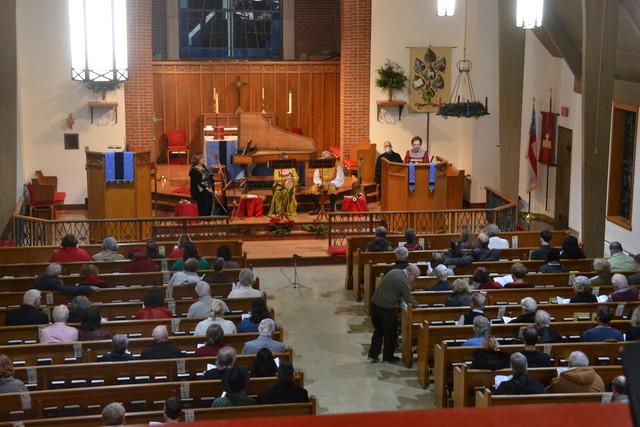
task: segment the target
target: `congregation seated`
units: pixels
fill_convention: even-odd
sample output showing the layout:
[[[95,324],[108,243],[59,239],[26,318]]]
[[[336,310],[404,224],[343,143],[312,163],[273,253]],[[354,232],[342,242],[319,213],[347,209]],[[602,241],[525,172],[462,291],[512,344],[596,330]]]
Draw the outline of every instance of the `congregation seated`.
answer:
[[[197,301],[191,305],[188,311],[187,317],[191,318],[196,317],[206,317],[210,315],[211,305],[214,301],[219,301],[223,306],[223,312],[229,312],[228,306],[222,301],[218,299],[214,299],[211,295],[211,287],[209,283],[205,281],[199,281],[195,286],[195,291],[198,296],[198,301]]]
[[[452,294],[445,299],[444,306],[447,307],[462,307],[469,306],[471,301],[471,290],[468,281],[464,279],[456,279],[453,284],[452,290]]]
[[[232,367],[232,368],[225,370],[221,379],[222,385],[226,396],[215,399],[211,407],[249,406],[257,404],[256,400],[247,396],[245,390],[250,380],[250,375],[248,370],[243,367]]]
[[[185,356],[182,350],[172,345],[169,339],[168,328],[164,325],[158,325],[153,329],[152,334],[154,341],[149,347],[142,351],[139,359],[146,360],[175,358],[181,358]]]
[[[449,249],[443,252],[442,254],[445,259],[452,258],[459,258],[464,256],[464,252],[458,239],[451,239],[449,245],[450,243],[450,245]]]
[[[0,394],[23,392],[27,392],[28,391],[24,383],[20,379],[13,378],[14,370],[12,362],[6,355],[0,353]]]
[[[177,243],[172,250],[168,258],[175,258],[182,259],[184,254],[184,247],[187,242],[193,242],[188,234],[181,234],[178,239]],[[201,254],[198,252],[199,256]]]
[[[535,315],[537,308],[537,304],[536,300],[530,297],[526,297],[520,300],[523,314],[511,320],[507,323],[528,323],[533,324],[535,321]]]
[[[543,310],[538,310],[534,316],[535,320],[534,326],[535,326],[538,332],[538,342],[542,344],[553,343],[559,343],[563,342],[562,336],[550,328],[551,320],[549,313]]]
[[[476,369],[497,370],[507,368],[509,365],[509,355],[500,349],[498,348],[498,344],[495,338],[488,334],[487,333],[482,340],[481,348],[473,350],[471,354],[472,358],[471,368]]]
[[[362,252],[387,252],[394,251],[395,247],[393,243],[387,241],[386,238],[387,232],[386,227],[380,226],[376,228],[374,240],[366,244],[362,250]]]
[[[462,315],[457,322],[457,325],[471,325],[476,317],[481,316],[489,319],[484,313],[484,309],[486,300],[486,296],[481,293],[474,293],[471,297],[470,307],[470,311]]]
[[[543,352],[536,350],[536,345],[538,342],[538,330],[532,325],[523,328],[522,338],[524,343],[524,349],[520,352],[526,359],[528,367],[551,367],[552,365],[551,359],[549,355]]]
[[[633,271],[637,272],[632,275],[627,277],[628,283],[631,286],[640,286],[640,254],[636,254],[634,257],[634,262],[635,266]]]
[[[478,234],[478,247],[461,257],[449,258],[445,259],[445,262],[450,265],[465,265],[473,263],[471,262],[498,261],[500,258],[500,249],[492,249],[488,247],[489,243],[489,237],[485,234]]]
[[[176,261],[171,267],[171,271],[180,271],[184,269],[185,264],[188,259],[192,258],[197,260],[198,270],[205,270],[209,269],[209,264],[205,258],[199,256],[199,252],[196,246],[193,242],[186,242],[183,249],[183,254],[182,258]]]
[[[582,251],[579,244],[578,239],[572,235],[568,235],[563,241],[561,246],[562,250],[560,254],[560,259],[585,259],[586,255]]]
[[[113,261],[124,260],[125,257],[117,251],[119,247],[118,243],[114,237],[106,237],[103,241],[102,246],[102,250],[94,255],[92,257],[94,261]]]
[[[584,332],[582,339],[583,342],[591,342],[614,341],[622,341],[623,337],[621,332],[607,325],[613,318],[613,313],[608,306],[598,306],[596,310],[596,318],[597,326]]]
[[[638,289],[634,287],[629,287],[627,278],[624,274],[617,273],[612,276],[611,282],[614,292],[609,296],[610,300],[614,302],[627,301],[638,301]]]
[[[468,227],[463,227],[459,239],[462,250],[469,250],[475,248],[477,244],[476,241],[475,236],[472,230]]]
[[[511,355],[510,360],[510,365],[512,372],[512,378],[508,380],[501,382],[493,394],[496,395],[507,395],[540,394],[546,393],[544,386],[527,375],[528,367],[528,362],[524,355],[516,352]]]
[[[18,308],[7,311],[5,317],[5,326],[34,325],[45,324],[49,324],[49,319],[46,313],[42,312],[39,308],[41,304],[41,291],[34,289],[30,289],[24,293],[22,305]]]
[[[97,307],[92,307],[88,309],[78,329],[78,341],[89,341],[106,340],[111,339],[111,335],[106,331],[100,327],[102,319],[100,309]]]
[[[54,251],[49,261],[58,263],[63,262],[76,262],[93,261],[86,250],[77,247],[79,243],[75,236],[72,234],[66,234],[61,241],[61,248]]]
[[[148,239],[145,243],[145,252],[147,256],[148,257],[152,259],[163,259],[166,257],[159,252],[159,248],[156,241],[153,239]]]
[[[569,355],[569,369],[563,372],[552,380],[551,384],[546,389],[548,393],[576,393],[605,392],[605,386],[603,381],[593,368],[589,367],[589,359],[583,352],[575,351]]]
[[[104,407],[102,411],[102,420],[105,426],[120,426],[124,425],[125,421],[126,412],[124,407],[122,403],[118,402],[113,402]]]
[[[588,277],[584,276],[577,276],[574,281],[572,285],[575,295],[570,299],[570,303],[590,303],[597,302],[597,297],[590,292],[591,282]]]
[[[539,268],[539,273],[561,273],[565,272],[565,267],[559,263],[560,253],[558,249],[551,247],[546,251],[544,259],[546,263]]]
[[[146,293],[143,301],[144,307],[137,312],[135,316],[135,320],[150,319],[156,319],[173,318],[173,313],[164,306],[165,302],[164,297],[160,288],[156,286],[152,286]]]
[[[489,274],[488,270],[484,267],[477,267],[473,275],[474,284],[472,288],[480,290],[491,289],[502,289],[503,287],[501,284],[493,280]]]
[[[62,268],[60,264],[54,263],[50,263],[47,267],[44,275],[38,275],[33,284],[33,288],[42,291],[55,291],[70,295],[86,295],[92,292],[100,292],[100,287],[88,285],[70,286],[66,285],[60,280],[58,278],[62,272]]]
[[[224,258],[224,269],[237,269],[241,267],[237,262],[232,260],[232,256],[231,251],[228,245],[222,245],[218,247],[216,256]]]
[[[233,283],[235,279],[223,273],[225,261],[223,257],[216,257],[211,266],[211,268],[215,271],[207,276],[203,279],[208,283]]]
[[[199,275],[197,274],[199,263],[195,258],[189,258],[184,262],[182,271],[178,271],[174,273],[170,280],[168,284],[170,286],[177,286],[181,285],[194,284],[198,283],[201,279]]]
[[[396,258],[396,261],[386,269],[385,274],[394,269],[399,269],[403,270],[410,264],[407,260],[409,254],[409,250],[404,247],[399,247],[394,250]]]
[[[81,323],[85,316],[91,305],[91,302],[86,296],[80,295],[75,297],[68,305],[70,313],[68,319],[68,323]]]
[[[150,272],[154,272],[158,271],[157,267],[152,259],[146,253],[142,252],[140,248],[134,246],[128,254],[128,258],[132,261],[124,267],[122,271],[124,273],[133,273]]]
[[[430,267],[429,271],[427,272],[427,276],[435,277],[436,273],[435,272],[435,268],[440,265],[447,267],[447,273],[449,277],[455,274],[453,270],[446,266],[445,259],[441,253],[435,253],[431,255],[431,259],[429,263]]]
[[[171,424],[180,423],[180,417],[182,413],[183,405],[182,401],[176,396],[171,396],[166,399],[164,403],[163,411],[164,423],[153,422],[149,425],[160,424]]]
[[[67,325],[67,321],[69,316],[69,310],[67,306],[63,304],[55,307],[52,313],[54,324],[43,328],[40,332],[40,343],[44,344],[51,343],[61,343],[78,341],[78,330]]]
[[[528,272],[526,266],[519,262],[513,264],[511,270],[511,274],[514,280],[511,282],[504,285],[504,288],[516,288],[514,289],[523,288],[532,288],[532,285],[524,281],[525,276]]]
[[[252,301],[250,314],[248,317],[244,317],[237,327],[237,333],[253,333],[258,332],[259,325],[262,320],[271,317],[271,316],[264,298],[257,298]]]
[[[405,241],[404,247],[409,251],[419,251],[424,249],[417,241],[416,243],[417,236],[415,230],[411,228],[407,228],[404,235],[405,237],[406,243]]]
[[[629,398],[626,383],[626,376],[621,375],[614,378],[611,384],[612,394],[612,398],[611,402],[620,403],[629,403]]]
[[[101,288],[105,288],[109,287],[108,283],[103,280],[99,277],[99,271],[97,267],[93,264],[85,264],[80,267],[79,273],[81,281],[76,286],[84,286],[82,285],[95,286]]]
[[[250,377],[271,377],[276,376],[277,372],[277,366],[274,360],[273,354],[270,349],[265,347],[258,350],[250,371]]]
[[[531,251],[529,259],[532,260],[546,260],[546,254],[552,247],[550,243],[552,239],[552,235],[551,231],[547,230],[542,230],[540,233],[540,248]]]
[[[232,368],[235,362],[236,356],[236,351],[233,347],[225,346],[220,349],[217,354],[216,367],[208,370],[204,374],[203,379],[208,380],[221,379],[224,372]]]
[[[251,269],[247,268],[243,268],[240,272],[238,282],[233,284],[232,289],[228,296],[229,299],[238,298],[257,298],[262,296],[260,290],[252,288],[254,280],[254,275]]]
[[[509,242],[505,239],[499,237],[500,228],[495,224],[489,224],[486,228],[486,233],[489,238],[489,242],[488,247],[491,249],[505,249],[509,248]]]
[[[209,325],[216,324],[220,325],[225,334],[236,334],[236,325],[231,321],[224,319],[223,315],[225,311],[225,306],[221,300],[215,300],[211,303],[209,317],[203,320],[197,324],[194,333],[196,335],[205,335],[209,326]]]
[[[610,243],[609,247],[609,251],[612,256],[608,259],[610,266],[611,272],[620,272],[635,271],[635,263],[632,257],[625,254],[624,253],[622,246],[619,242],[615,241]]]
[[[242,350],[241,354],[256,354],[261,348],[265,347],[269,349],[274,353],[280,353],[284,352],[285,348],[283,343],[272,339],[271,337],[275,329],[275,323],[272,319],[268,318],[261,321],[259,327],[259,336],[257,339],[246,342]]]
[[[482,346],[482,341],[486,335],[490,334],[491,328],[491,323],[489,319],[484,316],[476,316],[473,320],[472,325],[475,336],[467,340],[463,344],[463,346]]]
[[[103,355],[99,360],[101,362],[116,362],[133,360],[134,356],[128,352],[128,347],[129,341],[128,337],[124,334],[117,334],[112,337],[112,351]]]
[[[224,330],[220,325],[216,323],[212,323],[207,327],[205,335],[206,335],[206,344],[196,349],[195,353],[195,357],[213,357],[217,356],[219,352],[225,345],[223,341],[224,337]]]
[[[607,286],[611,285],[611,280],[612,276],[610,270],[610,265],[608,261],[603,258],[595,258],[593,262],[593,266],[594,270],[598,275],[590,278],[592,286]]]
[[[299,403],[308,402],[309,398],[307,390],[294,384],[293,380],[294,376],[294,370],[293,365],[289,362],[281,362],[278,368],[277,373],[278,382],[271,388],[262,393],[258,399],[258,403],[263,404],[274,404]]]
[[[631,318],[631,328],[627,329],[626,336],[626,341],[636,341],[640,339],[640,310],[634,308]]]
[[[426,289],[428,291],[449,291],[453,289],[452,283],[448,281],[448,277],[447,268],[445,265],[439,265],[434,269],[437,281],[434,285]]]

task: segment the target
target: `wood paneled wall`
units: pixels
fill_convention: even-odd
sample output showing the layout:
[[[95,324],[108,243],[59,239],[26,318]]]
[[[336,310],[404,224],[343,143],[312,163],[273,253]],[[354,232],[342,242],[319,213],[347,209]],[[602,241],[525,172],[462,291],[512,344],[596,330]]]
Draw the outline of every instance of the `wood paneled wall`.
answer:
[[[249,63],[173,62],[159,62],[153,64],[154,110],[164,120],[158,123],[158,159],[166,162],[166,141],[165,130],[185,129],[192,154],[202,150],[202,114],[214,112],[214,87],[218,91],[219,113],[234,113],[238,105],[238,93],[236,82],[238,75],[241,83],[247,83],[241,87],[240,106],[244,112],[262,112],[261,94],[263,86],[265,94],[264,110],[276,115],[276,125],[282,128],[301,128],[303,135],[314,138],[318,153],[333,145],[339,146],[339,124],[340,62],[308,62],[253,62]],[[287,119],[288,91],[292,91],[292,107],[291,124]]]

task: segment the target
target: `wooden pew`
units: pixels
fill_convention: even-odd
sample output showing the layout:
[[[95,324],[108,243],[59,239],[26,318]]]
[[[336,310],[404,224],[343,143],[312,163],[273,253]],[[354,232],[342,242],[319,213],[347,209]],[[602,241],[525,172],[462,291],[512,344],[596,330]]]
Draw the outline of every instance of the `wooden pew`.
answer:
[[[99,405],[103,407],[114,401],[119,401],[123,403],[127,411],[135,411],[135,406],[131,403],[144,402],[147,409],[154,407],[154,401],[165,400],[168,396],[173,396],[191,399],[193,407],[210,407],[214,397],[219,397],[223,391],[221,380],[207,380],[205,381],[188,381],[122,385],[36,391],[28,393],[30,408],[24,407],[22,393],[9,393],[2,396],[3,410],[0,414],[0,421],[10,421],[9,414],[14,411],[23,411],[24,419],[33,419],[63,416],[63,407],[73,405],[79,405],[78,415],[91,415],[89,405]],[[277,377],[252,378],[245,391],[249,395],[259,395],[276,384]],[[304,386],[304,376],[301,372],[294,376],[294,384]],[[57,408],[49,411],[45,414],[45,408]]]
[[[580,403],[601,402],[603,397],[607,393],[573,393],[551,394],[525,395],[504,395],[494,396],[488,389],[483,392],[478,391],[476,394],[476,407],[502,406],[513,405],[547,404]]]
[[[407,367],[412,367],[414,354],[413,347],[417,340],[418,326],[425,321],[434,322],[457,321],[462,314],[469,312],[469,307],[417,308],[408,305],[402,307],[402,333],[402,359]],[[596,308],[601,305],[609,306],[614,313],[614,318],[620,319],[626,314],[630,307],[635,307],[639,305],[640,301],[621,303],[614,302],[602,303],[551,304],[543,307],[556,321],[568,318],[572,319],[576,315],[582,313],[595,313]],[[504,315],[510,317],[516,317],[522,314],[521,306],[517,305],[485,306],[484,314],[491,319],[496,319],[500,318],[499,314],[504,310]],[[624,307],[620,316],[615,316],[617,309],[620,305]]]
[[[446,407],[447,395],[447,384],[452,383],[454,366],[472,360],[471,354],[477,347],[448,346],[446,342],[435,345],[434,358],[434,393],[435,403],[438,408]],[[549,346],[550,356],[557,364],[561,360],[567,359],[572,351],[581,351],[586,354],[591,362],[601,357],[609,357],[609,365],[618,365],[620,347],[626,344],[625,342],[606,343],[572,343],[540,344],[536,346],[537,350],[544,351],[545,346]],[[499,348],[509,354],[523,350],[524,345],[504,345]]]
[[[65,382],[59,388],[71,388],[73,380],[86,380],[86,386],[92,385],[92,381],[102,381],[101,385],[114,385],[136,383],[136,377],[150,377],[146,382],[167,381],[186,381],[203,379],[199,375],[207,370],[207,364],[215,364],[217,357],[190,357],[192,358],[149,360],[137,360],[121,362],[112,362],[104,363],[98,362],[55,365],[47,365],[31,367],[16,367],[13,377],[22,380],[25,384],[34,385],[39,390],[53,389],[52,381],[61,381]],[[250,369],[255,361],[255,355],[242,355],[238,354],[233,366],[240,366]],[[281,362],[292,362],[292,348],[287,348],[285,352],[273,354],[274,358],[279,357]],[[118,380],[124,377],[130,380]],[[162,379],[154,380],[159,377],[167,377]]]
[[[512,373],[511,369],[506,369],[494,371],[471,369],[465,364],[454,367],[453,393],[452,394],[454,407],[458,407],[475,406],[475,389],[482,387],[488,388],[494,385],[496,375],[510,376]],[[546,387],[550,384],[553,378],[557,377],[557,371],[555,367],[548,368],[528,368],[528,376],[541,383]],[[591,366],[598,374],[606,385],[610,384],[615,377],[623,374],[623,370],[621,365],[614,365],[612,366]]]

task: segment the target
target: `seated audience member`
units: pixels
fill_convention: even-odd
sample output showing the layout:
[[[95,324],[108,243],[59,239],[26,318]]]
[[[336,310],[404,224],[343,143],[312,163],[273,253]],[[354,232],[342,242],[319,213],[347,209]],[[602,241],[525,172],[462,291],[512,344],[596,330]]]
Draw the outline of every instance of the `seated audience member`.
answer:
[[[249,371],[243,367],[233,367],[224,371],[221,380],[223,388],[226,393],[225,397],[221,397],[214,400],[212,407],[220,407],[243,406],[256,405],[257,403],[255,399],[248,397],[244,391],[249,383],[250,378]]]
[[[609,247],[609,251],[611,256],[608,260],[610,267],[610,272],[622,272],[635,271],[635,264],[633,258],[625,254],[624,253],[622,246],[619,242],[615,241],[610,243]]]
[[[394,245],[390,242],[386,241],[387,230],[384,226],[380,226],[376,228],[374,240],[366,244],[362,250],[362,252],[389,252],[394,250]]]
[[[191,284],[195,284],[202,280],[197,273],[198,269],[198,261],[193,258],[188,258],[184,263],[182,271],[178,271],[174,273],[169,282],[168,285],[173,286],[186,285]]]
[[[405,248],[409,251],[419,251],[425,249],[416,241],[417,237],[415,230],[411,228],[407,228],[404,235],[405,235],[405,239],[406,241],[404,247]]]
[[[560,253],[558,249],[551,247],[546,252],[545,258],[546,264],[542,265],[539,269],[539,273],[560,273],[565,272],[565,267],[559,263]]]
[[[256,354],[258,350],[264,347],[269,348],[274,353],[281,353],[285,351],[284,343],[273,340],[271,337],[275,329],[275,322],[271,319],[268,318],[261,321],[259,327],[259,337],[256,339],[245,343],[241,354]]]
[[[186,242],[183,251],[183,255],[182,259],[177,260],[171,267],[171,271],[179,271],[183,270],[186,260],[192,258],[197,260],[199,270],[206,270],[210,268],[209,264],[206,259],[200,256],[195,244],[191,242]]]
[[[546,393],[544,386],[527,375],[528,367],[528,362],[524,355],[516,352],[511,355],[510,360],[510,365],[512,372],[512,378],[501,383],[497,388],[494,395],[512,395],[535,394],[542,394]]]
[[[203,279],[208,283],[233,283],[234,279],[230,276],[223,273],[224,269],[224,264],[225,262],[223,257],[217,257],[213,262],[211,268],[215,271],[207,276]]]
[[[28,391],[24,383],[20,379],[13,378],[14,370],[12,362],[6,355],[0,353],[0,394],[13,393],[27,392]]]
[[[91,305],[90,300],[85,296],[80,295],[75,297],[68,305],[70,313],[67,322],[71,324],[81,323],[89,309]]]
[[[89,341],[106,340],[111,339],[111,335],[106,331],[100,327],[102,319],[100,309],[97,307],[90,307],[78,328],[78,341]]]
[[[636,341],[640,339],[640,309],[635,308],[633,311],[631,316],[631,328],[627,329],[626,336],[626,341]]]
[[[164,259],[165,257],[162,253],[161,255],[157,242],[153,239],[148,239],[145,243],[145,252],[147,256],[148,257],[152,259]]]
[[[395,263],[390,266],[386,269],[385,274],[394,269],[398,269],[403,270],[410,264],[407,260],[409,255],[409,251],[404,247],[399,247],[394,250],[396,258]]]
[[[184,353],[178,348],[172,345],[168,338],[169,337],[168,328],[164,325],[159,325],[154,328],[152,332],[152,336],[155,342],[149,347],[142,351],[139,359],[146,360],[156,359],[179,358],[184,357]]]
[[[50,263],[47,267],[44,275],[38,275],[33,284],[33,288],[42,291],[55,291],[69,295],[86,295],[92,292],[99,292],[100,288],[96,286],[80,285],[82,286],[70,286],[66,285],[60,280],[58,278],[62,272],[62,268],[60,264],[54,263]]]
[[[221,326],[217,322],[209,325],[206,331],[206,344],[196,349],[195,354],[196,357],[213,357],[217,356],[218,352],[225,346],[223,342],[224,336],[224,332]]]
[[[549,355],[543,352],[536,350],[536,345],[538,341],[538,330],[533,326],[531,325],[524,328],[522,335],[524,343],[524,348],[521,352],[526,358],[528,367],[548,367],[553,366]]]
[[[447,267],[447,271],[448,276],[451,276],[455,274],[453,270],[447,266],[444,256],[440,253],[434,253],[431,257],[430,264],[431,270],[428,271],[426,275],[430,277],[435,277],[436,273],[435,272],[435,268],[440,265]]]
[[[79,243],[75,236],[71,234],[66,234],[61,241],[61,248],[54,251],[49,261],[50,263],[73,262],[79,262],[90,261],[92,260],[86,250],[77,247]]]
[[[224,269],[239,269],[240,265],[235,261],[232,260],[232,256],[231,251],[228,245],[220,245],[217,250],[217,257],[222,257],[225,261],[224,265]]]
[[[445,307],[464,307],[470,305],[471,297],[471,290],[468,282],[464,279],[456,279],[453,283],[452,295],[447,297],[444,303]]]
[[[590,303],[597,302],[597,297],[589,292],[591,286],[591,282],[588,277],[584,276],[577,276],[574,280],[572,287],[575,294],[570,300],[570,303]]]
[[[601,392],[605,392],[605,386],[603,381],[593,368],[589,367],[589,359],[583,352],[577,351],[573,351],[569,357],[569,369],[563,372],[552,380],[551,384],[546,389],[548,393],[578,393]]]
[[[233,367],[236,357],[236,351],[233,347],[225,346],[218,351],[216,363],[216,367],[205,372],[203,378],[204,380],[221,379],[224,372],[229,369]]]
[[[552,247],[550,243],[552,239],[552,232],[548,230],[544,230],[540,232],[540,244],[541,244],[539,248],[531,251],[529,259],[532,260],[546,260],[546,254]]]
[[[199,298],[197,302],[193,303],[190,307],[188,311],[187,317],[193,318],[194,317],[207,317],[210,315],[211,305],[214,301],[219,301],[223,306],[223,313],[229,312],[228,306],[222,300],[211,298],[211,289],[210,284],[205,281],[199,281],[195,286],[195,291]]]
[[[426,289],[428,291],[450,291],[453,287],[451,283],[447,280],[448,278],[447,270],[446,266],[442,265],[438,265],[434,270],[438,281],[432,286]]]
[[[559,343],[563,342],[562,336],[550,328],[551,321],[551,317],[546,311],[542,310],[538,310],[534,316],[535,320],[534,325],[538,331],[538,341],[540,344],[555,343]]]
[[[389,162],[402,163],[403,159],[401,158],[399,153],[394,152],[392,145],[390,141],[385,141],[383,144],[384,151],[377,157],[375,165],[375,169],[374,180],[377,185],[378,183],[379,193],[381,192],[382,172],[382,159],[387,159]]]
[[[611,283],[614,291],[609,297],[612,302],[629,301],[638,301],[638,289],[634,287],[629,287],[628,284],[627,278],[624,274],[617,273],[612,276]]]
[[[489,238],[489,242],[488,247],[491,249],[505,249],[509,248],[509,242],[505,239],[499,237],[500,228],[495,224],[489,224],[486,228],[486,233]]]
[[[266,303],[263,298],[258,298],[252,301],[250,316],[244,317],[237,327],[237,333],[243,333],[258,332],[258,328],[261,321],[267,318],[271,318],[271,315],[269,311]]]
[[[575,236],[569,235],[564,240],[562,244],[562,250],[560,254],[560,259],[585,259],[586,255],[581,251],[579,243]]]
[[[504,288],[532,288],[532,285],[524,281],[524,279],[528,271],[525,265],[518,262],[513,264],[511,270],[511,274],[514,279],[514,281],[504,285]]]
[[[500,258],[500,249],[492,249],[488,247],[489,241],[489,237],[485,234],[478,234],[478,247],[461,257],[457,258],[450,258],[446,260],[447,264],[452,265],[466,265],[474,262],[493,261],[498,261]]]
[[[463,250],[468,250],[476,248],[476,242],[474,234],[471,229],[467,227],[462,227],[461,234],[459,238],[460,243]]]
[[[121,403],[117,402],[113,402],[104,407],[102,414],[102,422],[107,426],[120,426],[124,425],[126,412],[124,407]]]
[[[34,289],[30,289],[23,294],[23,302],[20,308],[8,310],[5,315],[5,326],[36,325],[49,323],[48,315],[40,310],[41,300],[41,291]]]
[[[471,365],[471,369],[478,369],[497,370],[507,368],[509,365],[510,356],[506,353],[498,348],[498,343],[492,336],[486,335],[483,339],[481,348],[473,350],[471,355],[473,357]]]
[[[193,242],[188,234],[181,234],[178,239],[177,243],[174,247],[172,251],[169,256],[169,258],[175,258],[182,259],[183,255],[184,247],[187,242]]]
[[[114,261],[123,260],[126,258],[117,251],[119,246],[115,238],[111,237],[106,237],[103,241],[102,246],[102,250],[94,255],[92,257],[94,261]]]
[[[91,286],[95,286],[101,288],[105,288],[109,287],[108,283],[103,280],[99,277],[99,271],[97,267],[93,264],[85,264],[81,266],[79,271],[80,279],[81,281],[75,286],[82,286],[86,285]]]
[[[137,312],[135,316],[135,320],[150,319],[158,319],[173,318],[173,313],[164,306],[165,300],[161,289],[156,286],[152,286],[146,293],[143,301],[144,307]]]
[[[254,275],[252,270],[248,268],[243,268],[239,274],[239,278],[238,283],[234,283],[231,291],[228,296],[229,299],[238,298],[257,298],[262,297],[262,293],[258,289],[254,289],[252,286],[254,281]]]
[[[183,405],[182,401],[176,396],[171,396],[165,400],[164,405],[163,415],[165,420],[163,424],[176,424],[181,422],[180,417],[182,413]]]
[[[210,317],[199,322],[196,326],[194,333],[194,335],[205,335],[208,327],[212,324],[217,324],[221,326],[225,334],[236,334],[236,329],[235,325],[232,321],[226,320],[223,317],[225,310],[224,304],[219,300],[215,300],[211,303],[210,310]]]
[[[598,306],[596,310],[596,318],[597,326],[584,332],[582,340],[584,342],[620,341],[622,341],[623,337],[621,332],[607,325],[614,317],[612,310],[607,306]]]
[[[458,239],[451,239],[450,242],[450,248],[442,253],[442,254],[445,259],[445,263],[448,258],[458,258],[464,256],[464,252]]]
[[[289,362],[281,362],[277,372],[278,381],[272,388],[265,391],[259,396],[258,401],[261,404],[273,404],[296,403],[301,403],[308,402],[309,398],[307,390],[294,384],[294,370],[293,365]]]
[[[485,267],[477,267],[473,275],[474,284],[472,288],[480,290],[491,289],[502,289],[503,287],[501,284],[493,280]]]
[[[54,308],[52,315],[55,324],[46,327],[40,331],[40,343],[44,344],[49,343],[61,343],[78,341],[78,330],[66,324],[69,314],[69,308],[65,305],[59,305]]]
[[[467,340],[463,344],[463,346],[482,346],[482,341],[485,336],[490,334],[491,330],[491,323],[489,319],[483,316],[476,316],[473,320],[473,329],[475,336]]]
[[[488,317],[484,314],[484,310],[486,298],[482,293],[474,293],[471,297],[470,307],[471,311],[462,315],[457,322],[457,325],[468,325],[472,324],[475,317],[479,316]]]
[[[610,265],[608,261],[602,258],[595,258],[593,262],[593,267],[598,276],[591,277],[591,286],[606,286],[611,285],[611,280],[612,276],[610,272]]]
[[[511,320],[509,323],[529,323],[533,324],[535,321],[535,313],[537,309],[537,303],[535,299],[530,297],[525,297],[520,301],[522,309],[523,314]]]
[[[614,378],[611,384],[612,392],[612,402],[621,403],[629,403],[629,398],[627,392],[626,381],[626,377],[621,375]]]
[[[277,371],[277,366],[274,360],[272,352],[267,348],[261,348],[256,354],[250,373],[250,377],[272,377],[276,375]]]
[[[128,352],[128,345],[129,341],[128,337],[124,334],[115,334],[112,339],[112,351],[102,356],[99,360],[101,362],[116,362],[132,360],[134,359],[134,356]]]
[[[134,247],[128,254],[128,258],[132,261],[123,268],[122,272],[125,273],[154,272],[159,271],[153,260],[144,253],[138,247]]]
[[[634,271],[636,271],[636,273],[627,277],[628,283],[631,286],[640,286],[640,254],[636,254],[633,259],[634,259],[634,262],[635,266]]]

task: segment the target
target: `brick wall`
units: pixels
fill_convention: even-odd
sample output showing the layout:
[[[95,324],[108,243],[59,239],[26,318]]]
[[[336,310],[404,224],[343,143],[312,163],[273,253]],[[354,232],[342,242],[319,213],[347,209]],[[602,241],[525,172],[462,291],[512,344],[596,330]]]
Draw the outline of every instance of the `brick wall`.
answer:
[[[370,79],[371,45],[371,0],[341,0],[341,44],[340,99],[340,139],[343,156],[348,157],[350,145],[360,143],[363,138],[369,138],[369,101]]]
[[[128,28],[129,79],[125,84],[125,103],[126,139],[130,149],[134,151],[153,150],[153,127],[151,123],[146,122],[146,118],[151,116],[153,112],[152,57],[152,46],[151,37],[152,21],[151,16],[152,0],[137,0],[127,2]]]
[[[318,55],[323,51],[336,52],[340,52],[340,0],[295,0],[295,32],[296,36],[295,45],[295,56],[298,60],[301,53],[306,53],[310,55]]]
[[[152,48],[154,60],[166,60],[167,56],[167,41],[166,34],[167,36],[166,17],[166,0],[152,0]]]

